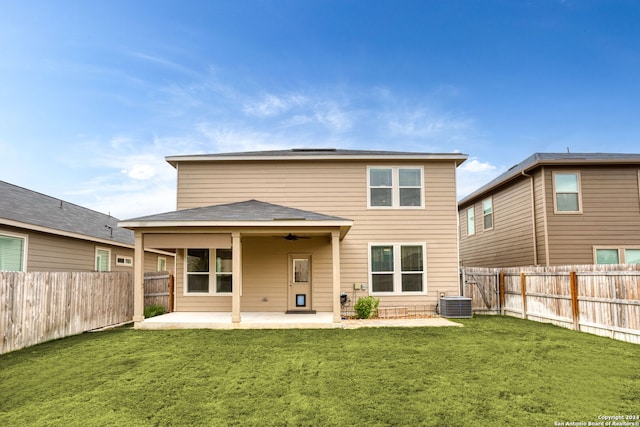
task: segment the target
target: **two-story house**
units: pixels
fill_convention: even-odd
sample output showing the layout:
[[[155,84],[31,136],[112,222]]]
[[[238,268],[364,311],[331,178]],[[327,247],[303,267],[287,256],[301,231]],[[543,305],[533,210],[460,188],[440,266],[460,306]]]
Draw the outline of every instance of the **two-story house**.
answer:
[[[572,153],[536,153],[458,202],[460,231],[460,257],[462,266],[507,267],[505,266],[594,264],[609,263],[640,263],[640,154]]]
[[[446,154],[317,149],[288,150],[176,156],[167,157],[167,161],[177,169],[177,211],[127,220],[119,224],[135,231],[136,258],[149,248],[177,250],[175,308],[177,312],[228,312],[233,323],[241,322],[242,312],[332,313],[333,322],[340,322],[340,293],[353,293],[355,287],[361,295],[380,297],[381,306],[435,304],[439,295],[459,295],[456,201],[456,169],[468,156],[459,153]],[[142,321],[142,270],[136,270],[135,322]]]

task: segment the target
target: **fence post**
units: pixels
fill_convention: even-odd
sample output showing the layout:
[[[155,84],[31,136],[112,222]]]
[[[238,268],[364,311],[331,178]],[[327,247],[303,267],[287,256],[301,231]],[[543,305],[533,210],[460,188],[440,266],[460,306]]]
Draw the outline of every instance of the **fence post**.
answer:
[[[522,300],[522,307],[523,312],[522,313],[522,317],[523,319],[527,319],[527,308],[526,287],[526,276],[524,272],[521,272],[520,277],[521,288]]]
[[[499,276],[499,293],[500,315],[504,315],[505,310],[504,305],[505,307],[505,288],[504,284],[505,274],[503,271],[500,271]]]
[[[579,316],[580,315],[578,303],[577,273],[574,271],[570,271],[570,283],[571,301],[572,309],[573,329],[577,331],[581,330],[580,329]]]
[[[169,292],[168,299],[168,312],[170,313],[174,311],[174,277],[172,273],[169,273],[168,286],[168,294]]]

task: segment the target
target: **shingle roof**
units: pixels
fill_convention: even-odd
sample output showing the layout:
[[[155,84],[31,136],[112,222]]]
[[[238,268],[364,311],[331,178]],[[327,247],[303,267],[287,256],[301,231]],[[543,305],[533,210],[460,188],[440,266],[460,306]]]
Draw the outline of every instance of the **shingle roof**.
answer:
[[[344,218],[322,214],[254,200],[203,207],[174,211],[125,220],[120,224],[147,222],[173,222],[222,221],[226,222],[295,220],[314,221],[345,221]]]
[[[600,164],[604,165],[627,164],[640,164],[640,154],[602,153],[535,153],[512,167],[507,171],[470,194],[459,201],[459,206],[481,196],[499,186],[537,167],[545,165],[582,165],[589,164],[596,165]]]
[[[89,240],[96,239],[111,241],[128,245],[134,245],[133,231],[118,227],[118,219],[109,215],[104,214],[55,198],[2,181],[0,181],[0,224],[4,219],[54,230],[86,236]]]
[[[167,156],[166,160],[173,165],[180,161],[227,161],[240,160],[244,161],[287,160],[328,160],[375,159],[406,159],[455,160],[460,164],[469,157],[465,154],[457,153],[436,153],[412,152],[361,150],[352,150],[328,148],[296,148],[287,150],[278,150],[224,153]]]

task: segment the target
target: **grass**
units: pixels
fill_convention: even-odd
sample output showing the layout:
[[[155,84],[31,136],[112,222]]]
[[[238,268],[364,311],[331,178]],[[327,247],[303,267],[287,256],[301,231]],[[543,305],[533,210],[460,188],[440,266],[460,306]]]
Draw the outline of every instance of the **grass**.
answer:
[[[394,328],[339,330],[140,331],[127,328],[69,337],[0,356],[0,425],[102,426],[107,425],[146,426],[194,425],[327,426],[484,426],[489,425],[546,426],[573,421],[598,421],[598,415],[637,415],[640,411],[640,346],[508,317],[480,317],[461,321],[465,328]]]

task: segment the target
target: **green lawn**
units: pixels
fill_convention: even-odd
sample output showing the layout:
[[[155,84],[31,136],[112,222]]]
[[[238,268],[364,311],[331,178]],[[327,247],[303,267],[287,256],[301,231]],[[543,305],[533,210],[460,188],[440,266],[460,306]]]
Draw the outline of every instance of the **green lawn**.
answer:
[[[480,317],[461,321],[465,328],[392,328],[341,330],[256,330],[216,331],[203,330],[141,331],[126,328],[71,337],[0,356],[0,426],[24,425],[99,426],[198,425],[355,426],[552,426],[556,423],[598,421],[598,415],[640,415],[640,346],[508,317]]]

